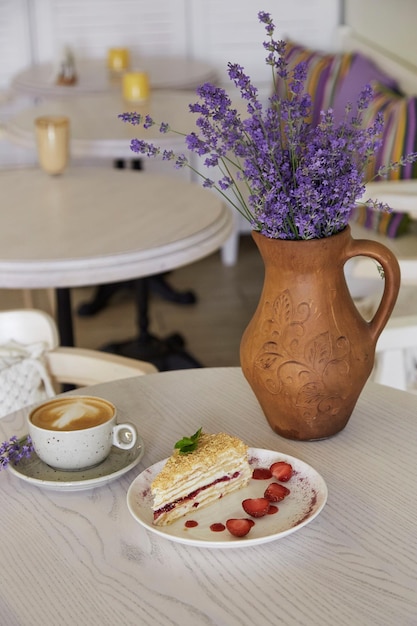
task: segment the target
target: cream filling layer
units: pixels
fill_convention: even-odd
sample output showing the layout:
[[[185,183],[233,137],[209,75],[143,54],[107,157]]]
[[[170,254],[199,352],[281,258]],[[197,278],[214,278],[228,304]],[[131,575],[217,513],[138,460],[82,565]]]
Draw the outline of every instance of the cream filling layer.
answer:
[[[230,463],[231,468],[218,468],[209,475],[199,472],[176,483],[171,490],[160,493],[156,490],[154,494],[154,524],[159,525],[166,525],[183,516],[192,510],[203,507],[224,496],[243,487],[248,483],[252,473],[246,459],[243,462],[240,458],[240,464]]]

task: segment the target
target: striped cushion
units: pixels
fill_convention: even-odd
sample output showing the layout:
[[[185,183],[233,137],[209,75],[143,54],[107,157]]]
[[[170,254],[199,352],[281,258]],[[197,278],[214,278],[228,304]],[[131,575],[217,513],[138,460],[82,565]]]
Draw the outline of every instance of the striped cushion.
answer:
[[[320,111],[333,107],[336,121],[340,121],[344,118],[346,105],[350,102],[355,104],[360,93],[367,84],[376,81],[392,89],[397,89],[397,82],[382,70],[370,59],[358,52],[349,52],[333,54],[310,49],[300,44],[286,40],[286,58],[290,72],[297,65],[302,62],[306,64],[307,76],[305,83],[305,89],[310,95],[312,99],[312,121],[315,125],[319,121]],[[278,80],[278,93],[281,98],[286,98],[284,81]]]
[[[311,121],[315,124],[320,120],[320,111],[333,108],[336,122],[342,121],[345,115],[345,108],[348,103],[355,104],[361,91],[369,83],[374,89],[375,95],[364,116],[364,123],[367,127],[374,121],[378,112],[383,111],[385,122],[381,149],[367,168],[366,180],[372,179],[380,165],[387,164],[411,152],[417,152],[417,98],[407,98],[399,94],[397,81],[388,75],[370,59],[358,52],[332,54],[313,50],[291,41],[286,41],[286,57],[290,71],[302,61],[306,64],[307,76],[304,89],[310,94],[312,101]],[[410,219],[407,213],[395,211],[388,213],[375,212],[370,208],[360,206],[351,218],[370,229],[390,237],[399,236],[408,230]],[[411,178],[417,178],[417,162],[389,173],[388,178],[392,180]],[[278,79],[277,92],[282,99],[286,97],[284,81]]]
[[[364,87],[369,84],[379,83],[393,90],[400,90],[397,81],[382,70],[372,60],[360,53],[354,53],[349,70],[340,85],[338,85],[332,105],[334,112],[336,123],[345,119],[345,110],[347,103],[351,103],[355,105]]]
[[[417,97],[407,97],[391,90],[378,83],[372,85],[374,90],[374,96],[370,105],[364,114],[364,124],[367,126],[374,121],[377,114],[381,111],[384,117],[384,127],[382,137],[382,146],[368,166],[366,172],[366,180],[374,179],[379,167],[397,161],[403,156],[417,151]],[[393,238],[408,232],[411,220],[408,214],[394,210],[390,213],[375,211],[371,208],[360,205],[352,216],[353,220],[365,227]],[[386,180],[397,180],[413,178],[417,178],[417,163],[410,163],[396,170],[389,171]]]
[[[320,111],[325,110],[332,106],[336,92],[347,75],[353,59],[354,53],[334,54],[329,54],[322,52],[312,50],[302,45],[286,40],[286,57],[289,71],[302,62],[306,64],[307,75],[305,83],[305,91],[310,94],[312,101],[311,121],[315,124],[319,121],[320,115]],[[277,92],[282,99],[286,97],[284,81],[278,80],[277,85]]]
[[[373,85],[374,91],[374,98],[364,115],[364,122],[367,126],[372,123],[378,113],[382,111],[384,118],[384,127],[381,147],[368,167],[366,174],[367,181],[372,179],[380,166],[398,161],[401,157],[413,152],[417,152],[417,97],[410,97],[402,96],[378,83]],[[417,163],[411,163],[388,173],[387,180],[395,180],[417,178]]]

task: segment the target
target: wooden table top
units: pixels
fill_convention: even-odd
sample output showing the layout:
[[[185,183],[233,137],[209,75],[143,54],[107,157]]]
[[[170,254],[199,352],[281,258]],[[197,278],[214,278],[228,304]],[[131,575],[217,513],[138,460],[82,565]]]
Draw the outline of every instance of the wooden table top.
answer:
[[[320,626],[382,625],[387,626],[415,626],[417,613],[416,486],[417,396],[368,382],[345,430],[329,440],[301,443],[280,438],[270,428],[239,368],[185,370],[155,374],[88,388],[88,393],[108,398],[117,404],[122,417],[135,423],[145,443],[145,454],[137,467],[110,483],[85,491],[52,491],[24,481],[7,471],[1,473],[0,555],[3,571],[0,599],[3,623],[36,626],[119,623],[127,626],[186,625],[268,626],[272,624]],[[265,544],[226,550],[201,548],[172,542],[145,529],[129,514],[126,497],[130,484],[144,469],[170,455],[174,442],[184,435],[195,432],[201,425],[206,432],[225,431],[240,437],[252,447],[275,450],[308,463],[319,472],[328,485],[328,502],[316,519],[289,536]],[[3,438],[26,433],[24,410],[0,420],[0,433]]]
[[[183,136],[172,132],[164,134],[159,132],[160,122],[167,122],[174,131],[188,134],[196,129],[195,122],[198,116],[189,111],[189,105],[198,101],[196,92],[188,90],[153,90],[147,103],[140,104],[126,102],[119,92],[90,95],[86,95],[64,100],[51,100],[41,101],[37,105],[26,108],[7,121],[4,131],[9,140],[26,148],[35,149],[34,121],[36,117],[46,115],[62,115],[70,118],[71,139],[70,146],[71,156],[78,157],[133,158],[137,155],[130,150],[130,142],[132,138],[144,139],[184,154],[186,148]],[[124,122],[118,118],[119,114],[132,111],[152,117],[156,124],[147,129]],[[236,96],[235,89],[229,92],[234,99],[234,105],[242,116],[246,115],[246,102]]]
[[[135,158],[135,154],[130,150],[130,139],[135,138],[146,139],[173,149],[178,148],[181,152],[185,151],[184,137],[171,133],[163,134],[159,133],[159,123],[168,122],[172,128],[178,131],[188,133],[195,129],[195,115],[189,112],[189,104],[197,101],[196,93],[189,91],[159,90],[152,92],[148,102],[140,105],[126,102],[119,93],[106,93],[99,95],[87,95],[65,100],[54,100],[42,101],[38,105],[26,108],[8,121],[5,130],[7,137],[15,143],[28,148],[35,149],[34,121],[36,117],[46,115],[63,115],[69,117],[71,133],[70,152],[73,157]],[[126,123],[118,118],[119,114],[133,111],[150,116],[158,123],[147,129]]]
[[[56,84],[56,74],[57,70],[53,63],[43,63],[26,68],[18,73],[13,79],[11,86],[16,92],[34,97],[51,98],[70,98],[74,96],[105,93],[111,91],[120,91],[121,75],[109,72],[106,65],[106,59],[81,59],[76,61],[77,83],[69,86],[61,86]],[[153,89],[194,89],[205,82],[214,82],[217,76],[213,66],[204,61],[179,57],[157,56],[143,57],[133,54],[129,71],[144,71],[149,74],[150,84]]]
[[[155,176],[142,172],[101,167],[71,167],[59,176],[50,176],[38,168],[0,171],[0,192],[2,199],[0,238],[0,287],[5,288],[54,288],[106,283],[138,278],[170,270],[200,259],[218,249],[230,234],[232,227],[231,210],[223,204],[220,197],[196,184],[170,176]]]

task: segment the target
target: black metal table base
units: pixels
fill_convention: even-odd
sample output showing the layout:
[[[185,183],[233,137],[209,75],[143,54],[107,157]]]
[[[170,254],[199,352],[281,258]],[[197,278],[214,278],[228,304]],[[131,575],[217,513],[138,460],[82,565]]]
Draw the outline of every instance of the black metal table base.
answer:
[[[100,350],[146,361],[153,363],[159,371],[164,371],[180,369],[187,369],[203,367],[201,363],[185,350],[185,342],[181,334],[175,333],[164,339],[157,337],[149,332],[149,326],[148,301],[151,278],[145,278],[132,281],[136,296],[138,325],[138,337],[119,343],[110,343],[102,347]],[[60,335],[60,344],[64,346],[74,346],[74,336],[71,309],[71,290],[67,288],[56,289],[58,327]]]
[[[106,345],[101,348],[103,351],[149,362],[155,365],[159,371],[199,368],[203,365],[184,349],[185,342],[180,334],[174,334],[162,339],[148,333],[145,335],[140,335],[136,338],[122,343],[113,343]]]
[[[74,346],[74,336],[72,316],[71,293],[70,288],[59,288],[55,290],[55,294],[57,313],[57,322],[60,339],[60,345],[69,347]]]
[[[136,297],[138,326],[138,336],[131,340],[119,343],[110,343],[101,348],[104,351],[154,363],[159,371],[196,368],[203,366],[197,360],[184,349],[185,343],[181,335],[177,333],[171,335],[165,339],[159,338],[149,332],[149,314],[148,310],[149,300],[149,293],[151,286],[151,277],[138,279],[133,282]]]
[[[80,317],[89,317],[94,315],[107,307],[112,297],[123,289],[130,291],[134,289],[135,281],[131,280],[120,283],[109,283],[98,286],[93,297],[90,301],[82,303],[78,308],[77,312]],[[165,274],[158,274],[148,278],[149,286],[150,291],[168,301],[183,305],[187,305],[194,304],[197,300],[196,296],[193,291],[188,290],[184,291],[180,291],[173,289],[165,279]]]

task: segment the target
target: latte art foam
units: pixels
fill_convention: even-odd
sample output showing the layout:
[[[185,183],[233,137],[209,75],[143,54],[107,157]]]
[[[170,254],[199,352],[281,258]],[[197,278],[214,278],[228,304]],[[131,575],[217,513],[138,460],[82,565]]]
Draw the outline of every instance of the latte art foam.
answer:
[[[44,404],[34,411],[31,418],[32,423],[36,426],[50,430],[62,431],[77,430],[94,427],[106,422],[113,417],[114,412],[112,406],[103,400],[98,398],[75,398],[58,399]]]

